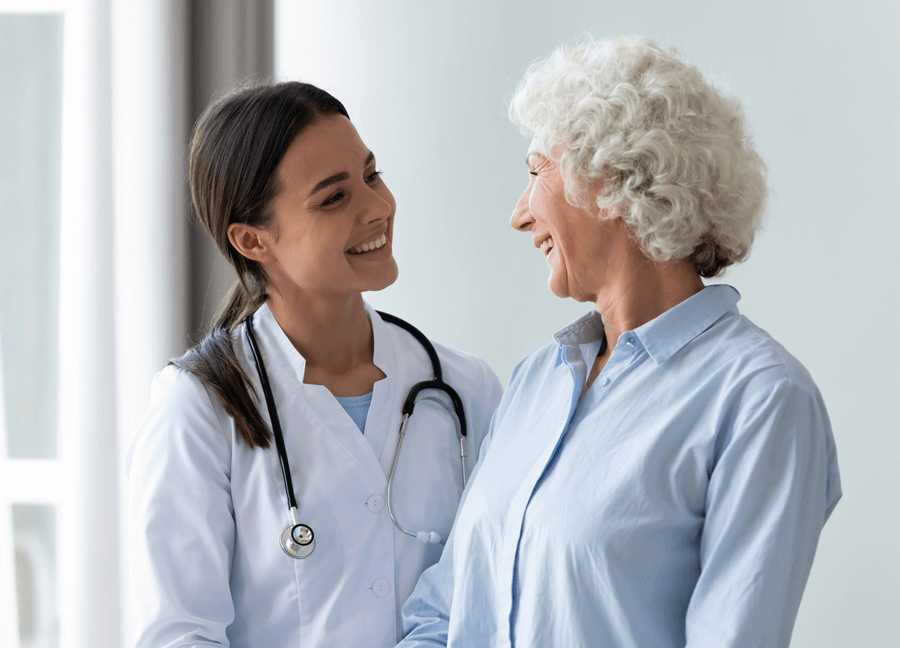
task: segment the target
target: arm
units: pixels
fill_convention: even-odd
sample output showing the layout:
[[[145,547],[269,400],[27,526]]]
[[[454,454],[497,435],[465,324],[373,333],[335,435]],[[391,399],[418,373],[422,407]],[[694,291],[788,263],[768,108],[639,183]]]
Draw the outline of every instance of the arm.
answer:
[[[686,619],[687,647],[787,647],[822,527],[841,494],[830,424],[821,398],[813,385],[800,386],[786,379],[740,404],[728,415],[733,417],[717,448],[717,460],[709,481],[705,520],[700,541],[700,575],[691,598]]]
[[[431,646],[447,646],[448,642],[450,606],[453,594],[453,530],[446,543],[440,561],[425,571],[420,578],[413,593],[402,608],[404,640],[397,647],[412,648]]]
[[[126,461],[129,483],[129,537],[132,550],[131,573],[139,635],[136,648],[185,648],[197,646],[229,646],[225,628],[235,619],[229,581],[234,545],[234,515],[230,492],[231,446],[208,394],[195,377],[169,366],[154,379],[151,405],[130,448]]]

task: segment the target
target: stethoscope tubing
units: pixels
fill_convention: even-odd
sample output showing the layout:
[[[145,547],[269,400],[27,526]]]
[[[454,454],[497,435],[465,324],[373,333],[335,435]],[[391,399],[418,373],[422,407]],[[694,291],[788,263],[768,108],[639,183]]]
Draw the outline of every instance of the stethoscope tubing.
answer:
[[[420,343],[428,355],[432,365],[434,378],[416,384],[411,388],[402,408],[403,417],[400,428],[398,442],[387,486],[387,502],[389,514],[396,528],[405,534],[426,543],[441,543],[441,536],[435,532],[414,532],[401,525],[395,515],[392,502],[393,481],[409,419],[413,412],[419,392],[428,389],[435,389],[444,392],[451,400],[457,423],[463,485],[467,482],[465,468],[467,431],[465,413],[461,398],[451,386],[443,381],[441,364],[435,348],[424,334],[406,321],[384,312],[377,311],[383,320],[407,331]],[[253,329],[252,314],[245,318],[246,334],[257,369],[271,423],[292,522],[282,533],[281,544],[285,553],[294,558],[305,558],[313,552],[315,545],[315,535],[310,527],[299,522],[298,511],[284,439],[265,366]]]
[[[289,509],[298,509],[294,493],[291,474],[279,418],[264,363],[259,350],[253,328],[252,315],[246,318],[247,336],[258,371],[263,392],[270,418],[277,451],[279,455],[284,486],[287,496]]]

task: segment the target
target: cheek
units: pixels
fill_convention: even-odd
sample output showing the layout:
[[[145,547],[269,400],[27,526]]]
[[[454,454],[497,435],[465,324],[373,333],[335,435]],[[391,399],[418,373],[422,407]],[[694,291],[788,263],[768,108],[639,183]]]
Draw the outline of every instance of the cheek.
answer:
[[[573,207],[567,200],[565,196],[565,187],[562,178],[556,177],[553,181],[548,183],[546,190],[548,208],[553,210],[554,214],[565,215],[567,221],[571,221],[571,214]]]
[[[535,182],[529,189],[527,198],[528,206],[532,213],[541,215],[543,222],[552,221],[554,214],[552,200],[548,200],[546,187],[542,186],[539,182]]]

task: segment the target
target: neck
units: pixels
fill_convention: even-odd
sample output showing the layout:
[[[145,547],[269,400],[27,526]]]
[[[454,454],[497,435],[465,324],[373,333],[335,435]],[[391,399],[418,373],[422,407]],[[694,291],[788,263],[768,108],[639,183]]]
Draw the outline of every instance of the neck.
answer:
[[[660,263],[649,260],[641,252],[627,258],[607,284],[608,288],[598,295],[595,304],[596,310],[602,313],[609,351],[614,348],[621,333],[634,329],[650,321],[705,288],[702,280],[690,262],[684,259]]]
[[[374,346],[372,329],[361,294],[357,293],[343,296],[329,296],[293,295],[288,299],[273,290],[267,302],[269,308],[279,325],[293,345],[306,361],[307,377],[313,372],[322,375],[342,376],[352,372],[363,366],[372,366]]]

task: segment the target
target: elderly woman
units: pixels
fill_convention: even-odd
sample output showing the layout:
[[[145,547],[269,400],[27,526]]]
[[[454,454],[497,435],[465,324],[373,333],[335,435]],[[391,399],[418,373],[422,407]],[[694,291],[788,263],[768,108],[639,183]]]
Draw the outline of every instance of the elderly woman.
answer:
[[[592,303],[596,309],[555,334],[554,341],[523,360],[513,372],[440,563],[425,572],[404,608],[405,646],[521,646],[710,647],[787,646],[822,528],[841,495],[834,441],[824,403],[808,372],[780,344],[738,312],[739,293],[727,285],[705,286],[702,280],[747,257],[765,197],[764,166],[751,146],[739,105],[710,87],[697,70],[648,40],[625,39],[560,50],[528,71],[511,104],[511,116],[533,139],[526,160],[531,179],[510,220],[545,254],[550,270],[549,286],[556,295]]]

